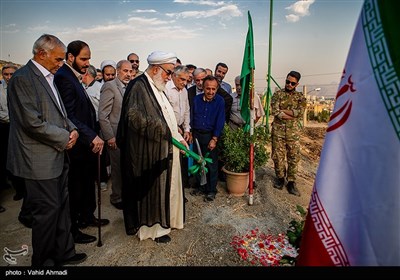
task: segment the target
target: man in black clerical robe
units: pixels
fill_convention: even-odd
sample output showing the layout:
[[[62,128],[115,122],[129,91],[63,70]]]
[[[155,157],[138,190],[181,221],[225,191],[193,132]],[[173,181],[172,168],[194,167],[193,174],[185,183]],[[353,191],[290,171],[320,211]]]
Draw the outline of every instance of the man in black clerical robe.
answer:
[[[138,234],[141,240],[151,238],[157,242],[170,242],[168,234],[171,228],[183,228],[183,194],[181,184],[179,156],[179,150],[172,143],[172,136],[188,146],[179,133],[175,117],[171,106],[162,90],[165,82],[169,80],[174,66],[170,53],[154,52],[148,58],[149,66],[144,73],[133,80],[129,83],[124,96],[117,136],[117,144],[121,150],[122,196],[124,218],[126,233],[130,235]]]

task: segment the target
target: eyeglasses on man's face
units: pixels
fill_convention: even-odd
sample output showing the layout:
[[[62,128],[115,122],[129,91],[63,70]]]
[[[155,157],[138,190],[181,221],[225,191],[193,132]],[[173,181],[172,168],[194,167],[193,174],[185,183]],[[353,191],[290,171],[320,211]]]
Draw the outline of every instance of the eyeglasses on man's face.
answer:
[[[139,63],[139,60],[129,60],[130,63]]]
[[[291,84],[289,85],[294,86],[298,83],[296,82],[291,82],[291,81],[286,79],[286,84]]]
[[[172,75],[173,71],[172,71],[168,69],[167,70],[165,69],[160,65],[159,66],[168,76]]]

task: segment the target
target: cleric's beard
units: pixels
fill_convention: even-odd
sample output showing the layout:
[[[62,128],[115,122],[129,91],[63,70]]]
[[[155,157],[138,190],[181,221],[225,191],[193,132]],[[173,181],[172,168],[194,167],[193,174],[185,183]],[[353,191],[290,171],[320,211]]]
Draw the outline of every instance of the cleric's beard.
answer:
[[[165,90],[165,86],[166,84],[163,78],[162,77],[162,71],[161,68],[159,72],[158,70],[158,73],[154,76],[153,81],[154,79],[154,83],[156,87],[159,91],[163,91]]]

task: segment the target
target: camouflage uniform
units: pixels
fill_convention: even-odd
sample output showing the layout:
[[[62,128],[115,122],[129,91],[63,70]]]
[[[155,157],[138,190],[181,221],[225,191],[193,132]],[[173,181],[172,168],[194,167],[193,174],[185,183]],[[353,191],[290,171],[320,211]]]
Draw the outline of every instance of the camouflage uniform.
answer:
[[[295,182],[296,181],[297,165],[300,159],[300,145],[299,140],[302,127],[301,121],[306,107],[306,100],[302,93],[295,91],[289,93],[283,89],[275,92],[271,100],[271,113],[274,117],[272,125],[272,131],[271,135],[272,139],[272,158],[274,162],[275,172],[277,178],[283,178],[287,176],[287,180]],[[285,110],[292,110],[296,119],[290,120],[284,120],[279,117],[280,111]],[[286,170],[285,155],[287,158],[287,168]]]

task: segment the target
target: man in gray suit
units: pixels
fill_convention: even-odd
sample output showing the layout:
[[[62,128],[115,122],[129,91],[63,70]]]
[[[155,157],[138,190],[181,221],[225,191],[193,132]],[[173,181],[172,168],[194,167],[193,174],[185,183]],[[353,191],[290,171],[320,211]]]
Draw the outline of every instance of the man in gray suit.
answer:
[[[116,65],[117,76],[114,80],[108,81],[102,86],[101,91],[99,105],[99,124],[104,137],[104,140],[107,141],[107,148],[109,152],[111,165],[111,170],[112,192],[110,196],[110,203],[119,210],[122,210],[122,204],[121,193],[122,185],[120,159],[120,151],[116,144],[116,135],[121,112],[122,101],[125,89],[131,78],[133,72],[131,63],[127,60],[121,60]]]
[[[23,67],[15,72],[9,83],[8,96],[10,123],[9,146],[7,167],[14,175],[24,178],[27,193],[26,199],[33,216],[32,231],[32,245],[33,249],[32,260],[32,266],[48,266],[82,262],[88,257],[85,253],[78,254],[75,252],[74,241],[70,230],[71,224],[69,213],[69,196],[67,187],[69,162],[66,152],[74,146],[79,136],[75,125],[69,120],[63,103],[53,82],[54,74],[63,64],[66,50],[65,46],[56,36],[45,34],[36,40],[33,46],[33,58]]]

